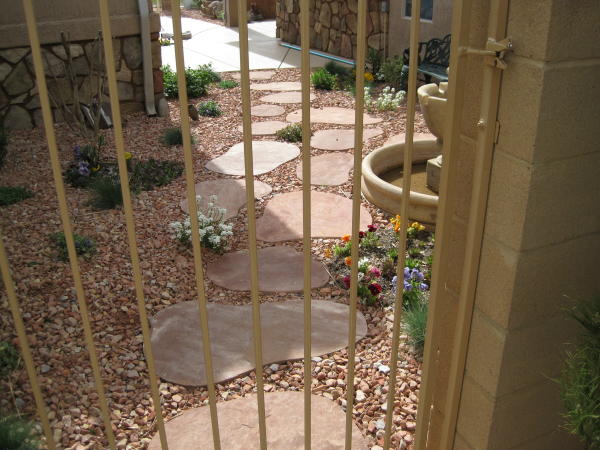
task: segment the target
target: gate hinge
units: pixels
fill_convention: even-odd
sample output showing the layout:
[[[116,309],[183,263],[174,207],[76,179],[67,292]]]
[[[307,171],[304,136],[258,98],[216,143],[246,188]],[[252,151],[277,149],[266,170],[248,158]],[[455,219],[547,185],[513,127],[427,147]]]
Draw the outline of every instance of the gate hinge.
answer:
[[[482,56],[487,64],[502,70],[506,69],[507,65],[504,59],[505,53],[513,50],[512,42],[509,37],[498,41],[492,38],[488,38],[484,49],[477,49],[469,47],[459,47],[459,55],[471,55]]]

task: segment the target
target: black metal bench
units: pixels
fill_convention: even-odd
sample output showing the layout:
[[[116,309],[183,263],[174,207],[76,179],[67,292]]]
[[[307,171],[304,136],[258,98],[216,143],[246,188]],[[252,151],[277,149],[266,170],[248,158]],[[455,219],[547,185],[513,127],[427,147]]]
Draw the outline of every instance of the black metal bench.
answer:
[[[430,82],[432,78],[442,81],[448,81],[447,70],[449,62],[451,35],[449,34],[441,39],[436,38],[423,42],[419,42],[418,49],[418,65],[417,72],[424,74],[425,82]],[[410,54],[410,49],[406,48],[403,54],[403,72],[408,75],[409,60]]]

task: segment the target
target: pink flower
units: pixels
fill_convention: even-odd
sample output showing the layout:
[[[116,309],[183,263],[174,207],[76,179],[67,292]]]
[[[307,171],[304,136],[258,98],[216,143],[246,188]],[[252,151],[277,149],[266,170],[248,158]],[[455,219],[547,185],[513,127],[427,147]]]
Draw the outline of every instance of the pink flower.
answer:
[[[381,276],[381,272],[377,267],[373,266],[369,269],[369,273],[375,277],[379,277]]]

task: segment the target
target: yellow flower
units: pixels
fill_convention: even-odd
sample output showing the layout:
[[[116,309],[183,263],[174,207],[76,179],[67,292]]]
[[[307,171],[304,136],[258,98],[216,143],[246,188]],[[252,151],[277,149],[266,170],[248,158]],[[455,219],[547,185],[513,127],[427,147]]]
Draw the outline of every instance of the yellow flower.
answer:
[[[341,237],[341,238],[343,242],[347,242],[350,241],[351,237],[349,234],[347,234]]]
[[[414,222],[409,226],[412,228],[417,231],[421,231],[425,229],[425,226],[421,224],[418,222]]]
[[[372,73],[369,72],[365,72],[364,75],[365,81],[369,82],[373,82],[374,81],[374,77]]]
[[[331,258],[332,256],[332,252],[330,248],[326,248],[324,251],[324,256],[327,258]]]
[[[100,170],[100,165],[97,166],[93,168],[92,169],[93,172],[96,172]]]
[[[352,263],[352,258],[350,256],[346,256],[348,257],[345,257],[344,262],[346,266],[350,266]]]
[[[131,159],[133,155],[129,152],[125,152],[124,155],[125,159],[127,160]]]
[[[400,230],[401,226],[401,217],[400,215],[396,215],[394,218],[390,219],[390,223],[393,224],[393,228],[395,232],[398,232]]]

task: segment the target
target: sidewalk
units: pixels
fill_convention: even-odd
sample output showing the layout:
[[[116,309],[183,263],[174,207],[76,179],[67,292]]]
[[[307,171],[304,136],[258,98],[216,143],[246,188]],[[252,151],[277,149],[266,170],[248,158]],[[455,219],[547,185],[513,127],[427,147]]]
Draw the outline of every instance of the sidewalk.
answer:
[[[240,62],[238,36],[238,28],[229,28],[200,20],[183,17],[182,22],[182,31],[191,31],[193,39],[183,40],[185,67],[195,67],[201,64],[211,63],[216,71],[240,71]],[[249,69],[300,68],[300,51],[290,50],[279,45],[279,40],[275,36],[275,20],[249,23],[248,27],[249,39]],[[162,47],[162,64],[176,67],[174,45]],[[161,16],[161,27],[163,32],[173,32],[172,19],[168,16]],[[311,54],[311,67],[322,67],[328,60]]]

